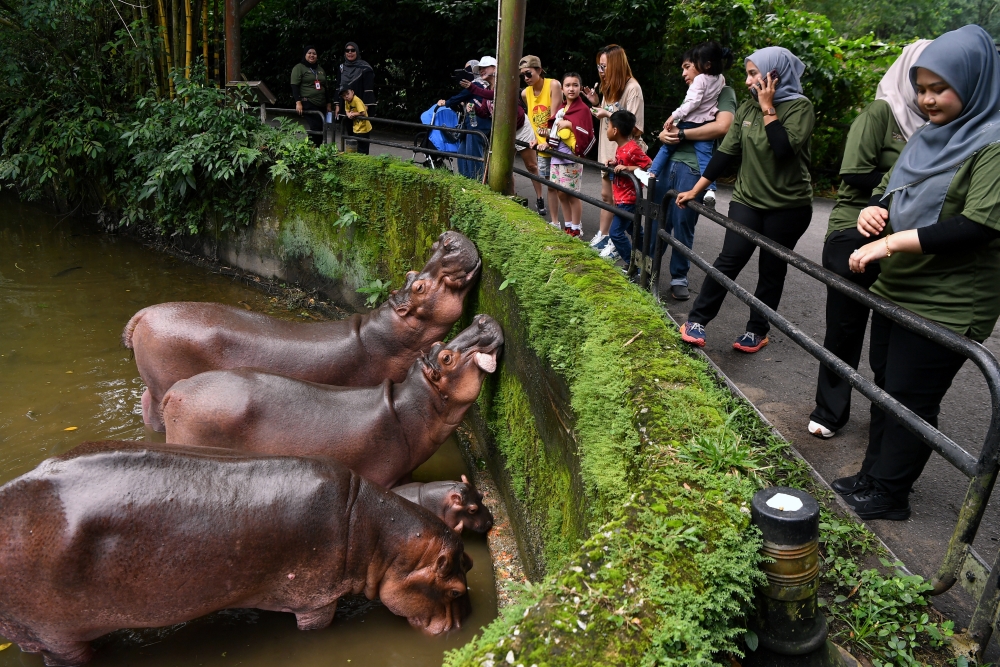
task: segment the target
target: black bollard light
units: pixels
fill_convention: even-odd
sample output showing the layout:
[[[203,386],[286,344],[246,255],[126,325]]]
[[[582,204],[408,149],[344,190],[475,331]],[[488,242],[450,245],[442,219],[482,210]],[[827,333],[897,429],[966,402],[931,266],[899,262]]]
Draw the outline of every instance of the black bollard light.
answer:
[[[771,562],[762,564],[768,584],[758,591],[754,626],[759,642],[756,650],[749,652],[742,664],[747,667],[790,667],[794,666],[839,667],[856,663],[827,639],[828,629],[825,617],[817,610],[819,505],[811,495],[800,490],[786,487],[774,487],[758,491],[752,501],[751,521],[762,531],[764,543],[762,552]]]

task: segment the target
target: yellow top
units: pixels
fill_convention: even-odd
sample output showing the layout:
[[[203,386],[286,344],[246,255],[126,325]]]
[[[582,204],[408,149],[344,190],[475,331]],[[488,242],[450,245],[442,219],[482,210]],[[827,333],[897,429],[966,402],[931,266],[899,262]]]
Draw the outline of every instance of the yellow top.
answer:
[[[542,91],[536,97],[533,86],[528,86],[525,91],[528,112],[527,117],[532,126],[536,139],[540,143],[545,143],[545,137],[539,135],[539,129],[543,127],[547,128],[551,115],[550,111],[551,107],[551,84],[553,80],[548,78],[543,79]]]
[[[353,99],[349,102],[344,101],[345,112],[347,111],[358,112],[362,115],[367,116],[367,109],[365,105],[358,95],[354,95]],[[356,134],[364,134],[372,131],[372,126],[370,122],[366,120],[355,120],[353,124],[353,132]]]

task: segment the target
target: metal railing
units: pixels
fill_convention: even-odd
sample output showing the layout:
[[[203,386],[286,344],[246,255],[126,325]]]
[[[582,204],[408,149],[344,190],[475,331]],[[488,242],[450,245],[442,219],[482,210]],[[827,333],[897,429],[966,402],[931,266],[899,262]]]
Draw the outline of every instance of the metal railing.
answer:
[[[986,347],[874,294],[722,214],[693,200],[685,204],[702,216],[739,235],[797,269],[911,331],[971,360],[981,370],[989,390],[992,410],[989,426],[978,456],[973,455],[873,383],[773,309],[665,231],[668,208],[678,193],[671,189],[659,202],[653,199],[657,181],[652,174],[645,190],[630,172],[638,196],[634,214],[516,168],[514,172],[633,222],[632,229],[633,250],[626,273],[628,277],[659,298],[659,270],[668,244],[782,332],[924,442],[970,480],[946,554],[932,581],[934,595],[943,594],[957,581],[978,601],[968,632],[983,649],[990,638],[1000,610],[1000,552],[990,566],[972,547],[1000,469],[1000,363]],[[609,168],[596,162],[549,151],[538,151],[543,155],[554,155],[607,172]]]
[[[487,156],[472,156],[456,152],[442,151],[424,146],[415,142],[412,146],[382,139],[362,138],[353,135],[347,131],[348,124],[352,124],[356,120],[366,120],[370,122],[396,127],[419,129],[428,133],[435,130],[452,133],[478,135],[483,141],[484,151],[489,149],[489,138],[483,131],[460,128],[451,128],[377,117],[359,116],[350,120],[345,114],[341,114],[338,119],[342,124],[340,139],[340,150],[344,151],[346,138],[353,137],[360,141],[364,141],[370,144],[379,145],[412,151],[416,162],[416,154],[422,154],[433,157],[451,158],[469,160],[487,165]],[[484,168],[484,183],[486,177]]]
[[[315,110],[304,110],[301,114],[295,109],[268,107],[262,104],[260,107],[260,114],[261,122],[266,124],[268,121],[268,115],[281,116],[290,116],[304,119],[307,116],[315,115],[319,116],[322,124],[322,130],[318,131],[305,128],[302,130],[308,135],[318,135],[322,137],[322,143],[327,144],[334,142],[333,124],[326,121],[326,112]]]

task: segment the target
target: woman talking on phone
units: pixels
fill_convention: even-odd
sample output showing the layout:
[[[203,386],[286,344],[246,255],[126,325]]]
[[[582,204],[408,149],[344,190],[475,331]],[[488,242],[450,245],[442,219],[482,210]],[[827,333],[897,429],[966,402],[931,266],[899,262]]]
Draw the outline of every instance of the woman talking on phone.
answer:
[[[848,259],[852,272],[865,272],[877,260],[882,272],[870,291],[978,343],[990,336],[1000,314],[1000,59],[991,36],[979,26],[969,25],[941,36],[926,47],[909,71],[909,79],[916,92],[918,105],[930,120],[913,134],[857,221],[857,230],[871,241],[857,249]],[[867,452],[858,474],[835,481],[832,486],[862,519],[906,520],[910,515],[909,494],[933,450],[873,403]],[[935,428],[942,399],[966,359],[873,312],[870,339],[870,362],[876,384]]]
[[[810,224],[812,212],[812,190],[809,169],[811,136],[815,121],[813,105],[802,93],[800,79],[805,66],[793,53],[781,47],[766,47],[745,58],[746,84],[754,98],[744,102],[737,110],[734,122],[694,188],[677,196],[676,203],[681,208],[694,199],[732,163],[741,160],[728,215],[738,222],[788,248],[793,248]],[[705,327],[719,312],[727,291],[713,279],[706,277],[700,293],[680,331],[685,342],[701,347],[706,343]],[[755,296],[772,309],[776,309],[780,301],[788,265],[763,249],[759,258],[759,273]],[[734,232],[727,230],[721,252],[713,266],[731,279],[735,279],[753,255],[757,246]],[[769,323],[761,314],[752,311],[744,333],[737,337],[732,347],[742,352],[755,353],[768,344]]]

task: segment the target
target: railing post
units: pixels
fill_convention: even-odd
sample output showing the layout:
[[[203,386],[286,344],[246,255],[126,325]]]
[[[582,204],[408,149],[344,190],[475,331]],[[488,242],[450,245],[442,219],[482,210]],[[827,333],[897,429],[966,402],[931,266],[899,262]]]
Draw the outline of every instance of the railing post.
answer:
[[[526,0],[502,0],[500,4],[500,27],[498,61],[496,77],[497,89],[495,100],[491,147],[487,147],[490,158],[487,165],[489,187],[496,192],[512,194],[513,181],[514,143],[516,136],[517,107],[520,90],[518,83],[519,72],[518,63],[522,53],[526,5]]]
[[[771,561],[761,565],[767,577],[767,585],[760,590],[757,599],[755,625],[759,642],[757,649],[749,652],[743,663],[744,667],[782,665],[794,665],[822,667],[843,667],[845,662],[837,648],[827,641],[828,631],[826,619],[817,609],[817,593],[819,566],[818,551],[819,505],[812,496],[801,490],[784,487],[772,487],[757,492],[752,500],[751,521],[760,529],[764,541],[762,552]]]

